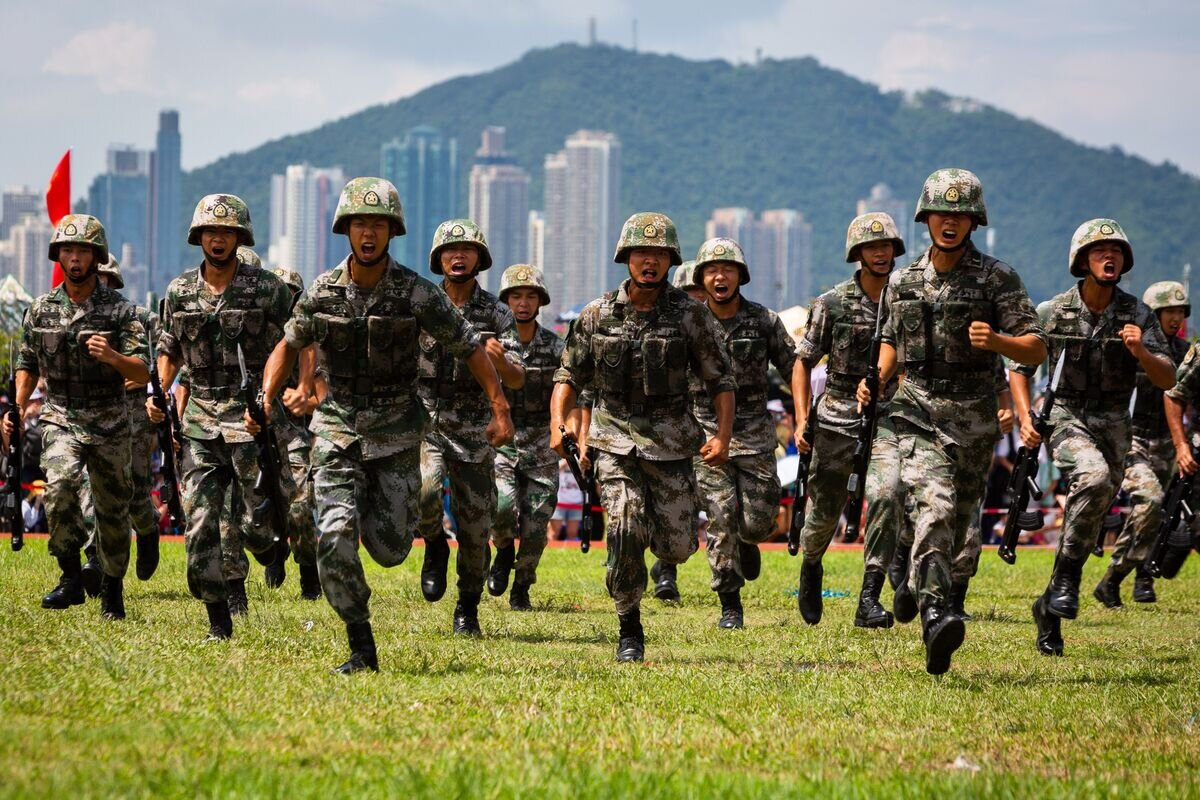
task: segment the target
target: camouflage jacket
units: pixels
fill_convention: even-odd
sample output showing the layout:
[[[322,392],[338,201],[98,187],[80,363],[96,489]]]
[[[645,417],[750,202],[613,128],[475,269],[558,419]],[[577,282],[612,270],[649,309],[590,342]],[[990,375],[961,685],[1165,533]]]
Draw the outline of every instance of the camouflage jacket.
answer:
[[[525,385],[519,390],[504,389],[510,404],[515,431],[513,444],[499,449],[517,461],[518,469],[528,469],[557,462],[558,457],[549,447],[549,420],[550,396],[553,390],[553,376],[561,361],[565,342],[552,331],[537,324],[533,339],[527,343],[523,342],[515,328],[501,335],[501,342],[523,361],[525,372]]]
[[[1134,435],[1146,439],[1169,439],[1169,432],[1166,423],[1163,401],[1164,391],[1154,386],[1140,366],[1137,376],[1136,397],[1133,410],[1133,427]],[[1178,336],[1166,338],[1173,362],[1178,367],[1182,362],[1189,348],[1188,341]]]
[[[827,384],[817,410],[819,424],[822,428],[855,437],[861,419],[855,394],[859,381],[867,375],[869,357],[878,314],[878,305],[862,290],[857,273],[813,300],[804,334],[797,348],[797,358],[811,371],[825,355],[829,356]],[[898,379],[894,376],[882,392],[884,401],[878,408],[878,414],[886,415],[888,402],[896,389]]]
[[[730,457],[773,452],[776,447],[774,421],[766,408],[769,366],[773,363],[785,380],[789,382],[796,355],[794,342],[774,312],[743,297],[737,314],[728,319],[716,319],[721,340],[727,351],[736,384],[735,417],[729,452]],[[693,371],[689,376],[692,414],[708,439],[717,434],[718,420],[710,398],[703,382]]]
[[[486,427],[491,417],[490,401],[466,364],[465,358],[444,349],[436,338],[424,331],[419,338],[420,397],[431,420],[427,441],[455,459],[471,463],[480,463],[490,456],[492,449],[486,438]],[[476,283],[471,295],[459,311],[482,340],[495,335],[508,349],[512,340],[505,337],[512,332],[515,322],[510,308]],[[521,359],[509,348],[506,356],[511,363],[519,365]]]
[[[972,320],[988,321],[996,331],[1012,336],[1034,335],[1045,341],[1045,333],[1019,275],[1009,265],[981,253],[969,241],[959,262],[949,273],[938,274],[927,251],[912,264],[894,272],[884,293],[882,340],[897,349],[897,368],[905,375],[889,407],[890,416],[936,435],[943,444],[966,446],[985,438],[993,441],[999,439],[996,372],[999,355],[971,347],[967,331]]]
[[[123,356],[132,356],[148,364],[146,332],[133,306],[117,291],[98,285],[82,305],[75,306],[62,285],[37,298],[25,314],[20,345],[15,367],[47,380],[48,393],[40,418],[44,424],[62,427],[84,444],[97,444],[114,435],[128,433],[128,411],[123,377],[115,368],[97,361],[89,355],[85,342],[94,332],[105,335],[111,347]]]
[[[184,437],[208,441],[222,436],[227,443],[248,443],[254,439],[245,429],[243,417],[245,407],[240,389],[241,377],[236,346],[241,343],[250,378],[260,384],[267,357],[281,337],[291,306],[291,292],[282,281],[268,270],[239,263],[234,278],[221,294],[213,293],[201,276],[202,265],[188,270],[168,285],[157,354],[169,356],[176,364],[187,367],[189,396],[181,423]]]
[[[345,450],[359,445],[363,459],[376,459],[418,446],[424,433],[428,419],[417,392],[417,336],[431,336],[457,358],[466,359],[479,344],[479,337],[440,289],[391,258],[386,273],[370,293],[358,289],[351,279],[348,259],[315,279],[298,301],[284,332],[288,345],[298,350],[316,342],[320,366],[331,389],[313,415],[309,431]]]
[[[621,287],[588,304],[572,327],[554,382],[570,384],[577,392],[590,387],[595,400],[588,444],[602,451],[620,455],[634,455],[649,460],[674,460],[694,457],[702,443],[702,431],[689,409],[688,367],[699,376],[710,396],[737,388],[719,328],[713,315],[683,291],[667,285],[660,293],[655,307],[647,312],[638,311],[629,300],[627,279]]]

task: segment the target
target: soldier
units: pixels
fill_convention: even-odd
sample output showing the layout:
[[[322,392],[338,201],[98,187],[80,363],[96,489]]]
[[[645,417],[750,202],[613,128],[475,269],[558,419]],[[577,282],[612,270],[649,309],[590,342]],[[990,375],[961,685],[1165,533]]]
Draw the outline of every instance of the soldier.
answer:
[[[1097,218],[1079,226],[1072,237],[1068,262],[1071,275],[1080,279],[1074,287],[1052,299],[1045,322],[1051,366],[1065,353],[1064,365],[1049,421],[1053,429],[1048,445],[1055,465],[1069,482],[1063,522],[1051,579],[1044,593],[1033,604],[1032,613],[1038,629],[1037,648],[1044,655],[1063,655],[1061,620],[1076,618],[1082,571],[1121,483],[1124,461],[1131,444],[1129,406],[1139,364],[1153,384],[1163,390],[1173,387],[1175,370],[1162,330],[1150,309],[1135,296],[1118,289],[1117,283],[1134,266],[1132,247],[1117,221]],[[1009,373],[1024,446],[1034,448],[1043,443],[1030,418],[1030,381],[1038,365],[1026,363]]]
[[[43,609],[63,609],[84,603],[79,552],[88,538],[80,504],[81,481],[85,468],[92,477],[99,559],[103,573],[100,590],[102,616],[113,620],[124,619],[123,580],[128,564],[130,544],[131,453],[125,381],[144,385],[148,380],[146,334],[133,306],[114,290],[99,285],[96,269],[110,258],[104,229],[98,218],[86,215],[66,215],[57,223],[47,255],[62,266],[66,282],[36,299],[25,315],[16,366],[16,404],[22,416],[40,377],[46,380],[47,396],[40,417],[45,442],[41,462],[46,471],[45,505],[50,531],[49,551],[58,561],[62,573],[58,585],[41,600]],[[4,422],[6,436],[14,435],[7,415]]]
[[[713,467],[700,457],[692,460],[708,517],[707,554],[712,576],[710,588],[718,594],[722,610],[717,626],[726,629],[740,629],[745,624],[740,591],[746,580],[756,580],[762,567],[758,544],[773,535],[781,492],[774,453],[776,445],[774,425],[767,403],[769,365],[774,364],[782,376],[791,376],[796,356],[794,342],[776,313],[742,296],[740,287],[752,279],[741,246],[731,238],[713,238],[702,244],[695,260],[695,277],[706,293],[707,307],[719,324],[720,340],[727,350],[736,383],[735,415],[727,462]],[[718,433],[718,420],[703,382],[691,375],[691,413],[709,439]]]
[[[231,588],[223,572],[220,518],[233,482],[237,481],[242,498],[242,536],[257,560],[264,565],[286,558],[286,531],[277,546],[270,524],[254,524],[254,509],[264,502],[264,491],[256,486],[259,475],[256,446],[241,421],[246,406],[240,388],[239,345],[249,371],[260,372],[290,313],[291,292],[272,272],[239,262],[237,246],[254,244],[250,213],[244,202],[234,195],[216,194],[203,197],[195,208],[187,243],[202,248],[203,262],[174,279],[168,287],[158,349],[158,370],[163,386],[170,386],[182,366],[187,368],[188,396],[181,424],[187,444],[183,473],[188,583],[191,594],[205,603],[210,625],[210,640],[232,637],[230,605]],[[155,422],[162,421],[163,413],[148,398],[145,408]]]
[[[264,400],[273,401],[284,387],[300,351],[314,343],[328,391],[312,416],[312,468],[318,514],[318,567],[323,593],[346,625],[352,656],[334,671],[344,674],[379,668],[368,603],[371,594],[358,553],[359,540],[376,562],[388,568],[400,564],[411,550],[420,479],[420,447],[426,416],[418,395],[418,336],[431,336],[452,356],[463,359],[489,398],[492,413],[486,429],[487,441],[497,447],[513,438],[509,408],[491,362],[475,332],[441,290],[388,256],[389,239],[405,233],[403,211],[395,187],[383,179],[365,177],[352,179],[343,190],[334,217],[333,232],[348,236],[351,255],[315,280],[297,304],[285,336],[270,357],[264,378]]]
[[[879,365],[882,386],[899,370],[905,375],[889,406],[901,464],[901,485],[913,505],[914,539],[908,588],[917,596],[922,622],[927,672],[940,675],[949,669],[953,652],[961,646],[966,630],[962,619],[949,610],[953,560],[962,550],[973,517],[978,513],[999,428],[994,375],[999,355],[1024,364],[1038,364],[1046,358],[1044,335],[1021,279],[1011,267],[977,250],[970,234],[988,221],[980,179],[965,169],[937,169],[925,182],[914,219],[927,225],[932,245],[916,262],[892,274],[883,298],[884,321]],[[865,403],[870,397],[864,381],[859,388],[859,400]]]
[[[1125,460],[1125,470],[1122,488],[1130,495],[1132,509],[1115,543],[1110,566],[1104,577],[1094,589],[1094,597],[1108,608],[1118,608],[1123,605],[1119,593],[1120,584],[1127,574],[1136,570],[1133,598],[1135,602],[1155,602],[1154,579],[1146,569],[1145,562],[1159,527],[1162,510],[1163,488],[1170,479],[1173,449],[1164,411],[1163,391],[1152,384],[1144,370],[1138,369],[1132,420],[1132,446]],[[1181,364],[1188,349],[1187,341],[1177,335],[1190,313],[1190,307],[1183,284],[1171,281],[1164,281],[1150,285],[1143,295],[1143,301],[1156,315],[1168,344],[1173,364]]]
[[[244,245],[240,245],[237,250],[237,255],[240,262],[249,266],[261,268],[263,266],[261,260],[256,252],[251,247]],[[278,276],[280,270],[274,270]],[[302,285],[300,291],[304,291]],[[286,272],[292,272],[290,269]]]
[[[822,616],[823,556],[831,541],[847,501],[847,489],[860,423],[856,395],[858,384],[867,374],[880,299],[898,257],[906,250],[893,219],[885,213],[867,213],[853,219],[847,231],[845,262],[857,265],[853,276],[814,300],[792,377],[795,406],[797,447],[802,453],[814,448],[808,487],[811,505],[802,536],[804,554],[800,572],[798,603],[802,618],[810,625],[818,624]],[[857,627],[890,628],[894,618],[879,602],[886,567],[895,549],[899,518],[897,487],[900,472],[895,433],[884,402],[895,392],[895,379],[886,384],[877,413],[878,426],[872,449],[865,494],[868,500],[864,555],[865,571],[854,623]],[[819,407],[813,445],[803,438],[811,402],[810,372],[826,354],[829,358],[827,383]],[[897,608],[897,615],[907,623],[914,614]]]
[[[506,269],[502,276],[499,299],[508,305],[515,319],[515,332],[503,335],[504,344],[523,360],[525,377],[521,390],[506,390],[516,431],[514,444],[498,449],[495,461],[495,480],[498,493],[498,501],[492,533],[496,556],[488,576],[487,587],[490,594],[500,596],[505,590],[515,561],[516,573],[509,600],[510,608],[519,611],[532,610],[528,590],[537,580],[536,570],[547,541],[547,525],[556,505],[558,486],[558,457],[549,447],[549,409],[553,375],[559,364],[564,345],[562,338],[537,324],[539,308],[551,303],[539,269],[518,263]],[[518,526],[521,543],[517,554],[513,543]]]
[[[449,546],[443,526],[443,481],[449,478],[451,514],[457,524],[458,601],[454,610],[453,631],[462,635],[481,635],[477,611],[487,575],[489,555],[488,533],[497,509],[493,451],[484,432],[489,398],[479,391],[475,376],[458,356],[442,348],[431,332],[423,332],[420,341],[420,396],[432,421],[422,447],[418,530],[426,543],[420,584],[426,601],[435,602],[445,594]],[[483,339],[483,346],[506,389],[521,389],[524,377],[519,358],[505,350],[501,337],[509,341],[515,318],[509,308],[478,284],[477,276],[493,263],[482,231],[471,220],[455,219],[441,223],[435,233],[428,264],[432,273],[443,276],[441,289]]]
[[[698,281],[695,274],[696,264],[695,260],[688,260],[677,267],[672,276],[672,285],[687,292],[689,296],[701,303],[707,303],[707,295],[704,288]]]
[[[706,309],[666,282],[669,268],[682,262],[675,226],[664,214],[636,213],[624,223],[613,261],[626,264],[630,277],[618,288],[589,303],[571,328],[551,402],[551,448],[565,456],[561,425],[578,438],[581,415],[571,414],[579,391],[586,387],[594,396],[588,443],[599,451],[594,465],[607,515],[608,560],[606,582],[621,623],[616,658],[623,663],[644,659],[644,634],[640,618],[640,602],[647,580],[644,552],[648,545],[656,557],[669,564],[683,563],[697,548],[697,486],[691,458],[697,451],[711,467],[720,467],[727,459],[733,426],[735,381],[716,321]],[[702,430],[687,411],[689,365],[706,385],[717,415],[717,433],[701,446]]]

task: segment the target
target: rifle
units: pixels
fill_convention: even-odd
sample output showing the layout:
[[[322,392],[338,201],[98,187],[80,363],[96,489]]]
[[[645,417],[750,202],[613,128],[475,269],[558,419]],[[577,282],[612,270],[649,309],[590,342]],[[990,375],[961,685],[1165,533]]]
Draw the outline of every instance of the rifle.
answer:
[[[161,468],[164,480],[160,493],[160,499],[167,505],[169,525],[173,534],[178,535],[184,533],[185,519],[181,501],[178,464],[175,446],[180,440],[181,434],[177,411],[174,402],[169,402],[162,387],[152,347],[149,365],[149,379],[152,395],[152,402],[164,415],[164,420],[155,426],[158,446],[161,454]]]
[[[590,544],[595,526],[595,521],[600,505],[599,491],[595,479],[594,470],[582,470],[580,449],[574,436],[567,433],[564,425],[560,425],[560,431],[563,435],[563,440],[567,464],[580,488],[584,493],[584,511],[581,525],[580,542],[581,552],[586,553],[590,551]]]
[[[810,406],[805,428],[802,437],[810,446],[809,452],[800,454],[797,471],[795,496],[792,507],[792,514],[787,536],[787,548],[790,556],[796,556],[800,548],[802,531],[804,526],[807,501],[807,485],[809,478],[809,470],[813,454],[813,446],[815,435],[816,410],[818,398],[813,396]]]
[[[1161,522],[1147,562],[1147,571],[1154,577],[1174,577],[1167,563],[1169,559],[1173,535],[1179,526],[1191,520],[1194,514],[1190,506],[1190,499],[1194,476],[1184,475],[1177,471],[1168,487],[1164,500]],[[1183,550],[1185,558],[1188,550]]]
[[[0,504],[11,534],[11,547],[14,552],[23,548],[24,522],[22,508],[22,490],[21,486],[22,464],[22,425],[16,397],[15,363],[13,345],[10,340],[8,391],[9,405],[4,414],[12,424],[12,432],[5,457],[4,486],[0,492],[3,496]]]
[[[240,388],[248,413],[261,430],[253,437],[257,448],[257,460],[260,473],[254,488],[264,499],[251,513],[251,524],[256,530],[269,525],[275,547],[273,561],[258,560],[265,564],[283,562],[289,552],[286,515],[289,504],[282,490],[281,478],[283,469],[275,429],[269,424],[261,398],[248,372],[240,341],[236,346],[241,378]]]
[[[997,552],[1001,559],[1010,565],[1016,562],[1016,549],[1021,531],[1032,531],[1040,529],[1044,523],[1044,514],[1040,508],[1034,511],[1026,510],[1031,497],[1040,502],[1044,493],[1037,482],[1040,446],[1032,449],[1022,445],[1018,450],[1015,465],[1011,474],[1008,489],[1011,498],[1002,538]],[[1065,349],[1060,353],[1051,382],[1044,396],[1040,412],[1031,409],[1030,413],[1034,428],[1041,435],[1043,443],[1047,443],[1052,429],[1049,420],[1065,361],[1066,353]]]
[[[847,480],[848,497],[844,512],[847,522],[843,542],[853,542],[857,540],[861,518],[866,479],[877,422],[878,396],[880,389],[880,374],[878,363],[881,346],[881,321],[883,316],[881,308],[877,314],[875,331],[871,343],[866,383],[871,395],[869,402],[863,408],[860,417],[860,425],[853,457],[853,470]]]

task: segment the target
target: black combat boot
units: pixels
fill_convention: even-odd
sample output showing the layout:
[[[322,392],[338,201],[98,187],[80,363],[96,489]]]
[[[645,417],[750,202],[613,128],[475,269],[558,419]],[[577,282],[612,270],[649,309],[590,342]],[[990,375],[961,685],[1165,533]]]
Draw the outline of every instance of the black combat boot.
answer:
[[[618,615],[620,624],[616,660],[620,662],[639,662],[644,660],[644,632],[640,619],[640,607],[636,607],[630,611]]]
[[[720,629],[742,629],[744,625],[744,612],[740,597],[740,590],[718,593],[721,604],[722,613],[717,624]]]
[[[969,579],[961,581],[956,581],[952,584],[949,595],[949,611],[964,621],[970,621],[973,617],[965,611],[964,605],[969,586]]]
[[[205,604],[210,626],[208,636],[205,641],[218,641],[231,639],[233,632],[233,626],[229,603],[223,600]]]
[[[100,594],[103,572],[95,544],[85,547],[84,552],[86,559],[80,574],[82,587],[88,598],[96,598]]]
[[[1157,598],[1154,586],[1154,578],[1147,569],[1144,563],[1138,565],[1135,580],[1133,592],[1133,600],[1138,603],[1155,603]]]
[[[1072,559],[1058,553],[1050,581],[1046,591],[1046,611],[1062,619],[1076,619],[1079,606],[1078,596],[1084,563],[1086,558]]]
[[[655,583],[653,592],[656,599],[665,602],[680,602],[681,598],[677,585],[677,567],[673,564],[669,564],[657,559],[650,569],[650,577]]]
[[[888,582],[894,591],[907,580],[912,547],[897,545],[892,559],[887,568]]]
[[[823,566],[821,562],[811,563],[805,560],[801,565],[798,596],[798,602],[799,610],[804,621],[810,625],[815,625],[820,622],[823,612],[822,587],[823,577]]]
[[[124,620],[126,615],[123,599],[123,579],[105,575],[102,578],[100,598],[100,609],[102,617],[109,620]]]
[[[1061,619],[1050,612],[1047,607],[1047,595],[1043,594],[1033,603],[1032,612],[1038,630],[1036,644],[1039,653],[1048,656],[1063,656],[1064,645],[1061,632]]]
[[[158,567],[160,559],[159,549],[160,539],[158,532],[153,533],[144,535],[140,534],[136,535],[136,550],[135,573],[138,580],[147,581],[154,575]]]
[[[458,601],[454,610],[453,625],[453,633],[472,636],[483,636],[478,620],[478,607],[482,593],[472,593],[460,592]]]
[[[447,538],[443,533],[425,540],[425,549],[421,574],[421,588],[424,598],[429,602],[435,602],[441,599],[445,594],[447,582],[447,572],[450,550]]]
[[[885,578],[883,572],[868,572],[864,574],[859,602],[854,621],[855,627],[868,628],[892,628],[894,623],[893,615],[882,606],[879,600]]]
[[[944,674],[950,668],[952,655],[961,645],[965,637],[965,625],[959,617],[940,605],[930,605],[921,611],[924,644],[926,648],[926,669],[929,674],[936,675]]]
[[[1105,574],[1093,591],[1093,597],[1108,609],[1118,609],[1124,607],[1120,594],[1120,584],[1132,569],[1131,565],[1123,563],[1119,566],[1114,561],[1109,567]]]
[[[333,670],[335,674],[347,675],[367,670],[378,672],[377,652],[370,621],[366,621],[359,623],[347,623],[346,627],[351,654],[348,660]]]
[[[248,614],[248,598],[246,592],[244,579],[232,579],[227,581],[227,604],[230,614],[242,616]]]
[[[65,609],[73,605],[83,604],[85,599],[81,581],[81,570],[79,553],[75,552],[71,555],[57,558],[61,573],[60,581],[54,589],[42,598],[41,605],[43,609]]]
[[[502,596],[507,589],[511,570],[515,561],[516,553],[515,546],[510,543],[507,547],[497,548],[495,558],[488,573],[487,584],[487,589],[490,594],[497,597]]]
[[[757,580],[761,573],[761,554],[757,544],[742,541],[739,539],[737,544],[739,561],[743,578],[747,581]]]
[[[516,611],[532,611],[533,607],[531,603],[529,593],[530,585],[517,580],[513,584],[509,597],[509,601],[510,609]]]
[[[316,564],[299,564],[301,599],[314,601],[320,599],[322,595],[322,590],[320,582],[318,569]]]
[[[264,572],[264,582],[269,588],[276,589],[282,586],[286,578],[286,564],[290,554],[290,547],[286,539],[281,539],[276,542],[272,552],[274,556],[270,563],[266,565]]]

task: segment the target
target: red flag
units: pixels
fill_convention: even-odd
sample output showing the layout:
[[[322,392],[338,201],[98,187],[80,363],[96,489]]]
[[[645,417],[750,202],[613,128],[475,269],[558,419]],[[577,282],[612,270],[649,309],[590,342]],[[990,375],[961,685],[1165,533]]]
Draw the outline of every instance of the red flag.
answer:
[[[70,214],[70,152],[69,148],[61,158],[52,175],[47,187],[45,196],[50,224],[56,226],[62,217]],[[57,287],[64,279],[64,273],[60,264],[56,262],[53,268],[52,287]]]

